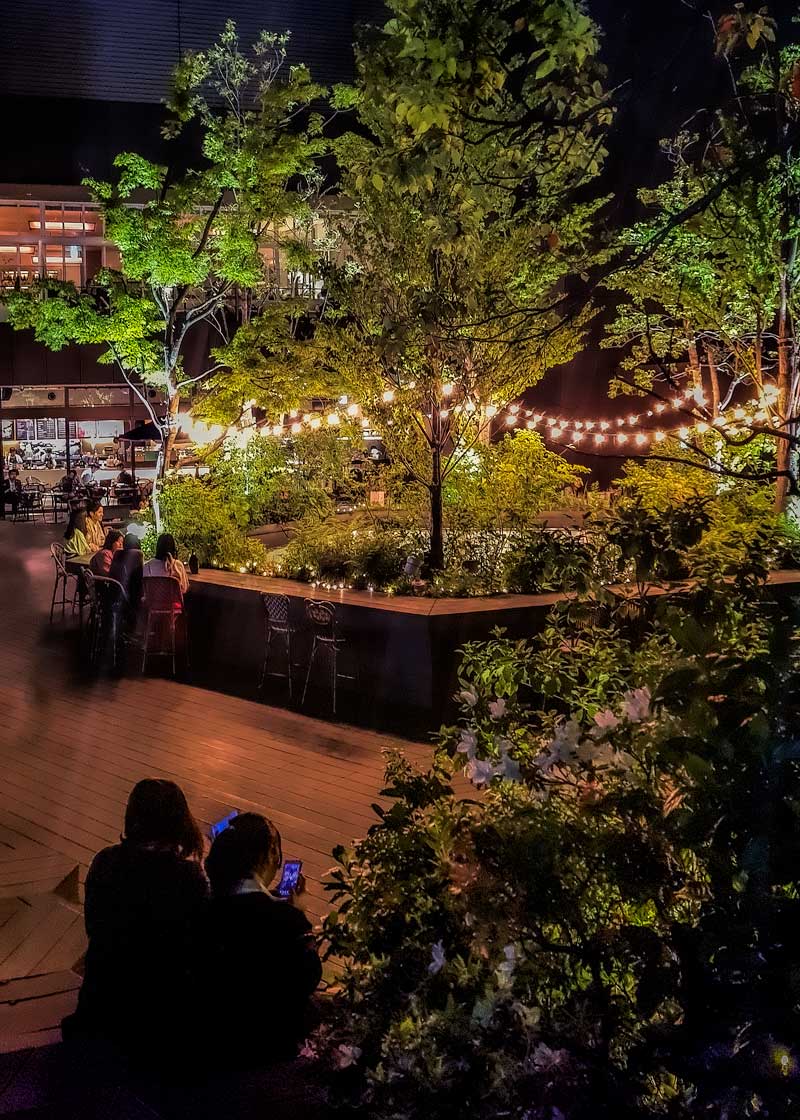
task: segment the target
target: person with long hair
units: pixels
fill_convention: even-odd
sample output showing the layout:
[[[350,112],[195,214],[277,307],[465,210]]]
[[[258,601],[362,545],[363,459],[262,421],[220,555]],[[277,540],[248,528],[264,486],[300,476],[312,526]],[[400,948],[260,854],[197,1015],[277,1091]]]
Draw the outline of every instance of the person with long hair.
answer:
[[[166,576],[174,578],[178,581],[182,594],[185,594],[189,586],[188,576],[184,564],[178,559],[176,542],[171,534],[161,533],[157,540],[155,557],[144,565],[143,574],[145,578],[156,576]]]
[[[311,926],[302,910],[299,897],[304,885],[300,880],[298,892],[287,901],[271,894],[269,888],[282,866],[281,836],[273,823],[257,813],[244,813],[235,817],[227,828],[215,838],[205,864],[212,891],[212,901],[206,912],[200,982],[208,998],[207,1009],[213,1022],[226,1024],[219,1033],[217,1053],[223,1064],[258,1065],[293,1057],[307,1030],[310,997],[321,980],[321,963],[311,936]]]
[[[202,866],[204,840],[180,787],[166,779],[144,779],[136,784],[128,799],[121,842],[96,854],[86,879],[84,917],[89,944],[77,1012],[61,1025],[65,1038],[88,1035],[114,1041],[133,1051],[157,1054],[160,1047],[173,1046],[185,1033],[184,1021],[189,1000],[190,964],[199,918],[209,890]]]
[[[71,510],[64,534],[64,549],[68,557],[75,557],[85,555],[92,551],[87,539],[86,513],[84,509],[76,508]]]
[[[103,525],[103,507],[100,501],[90,498],[86,503],[86,535],[89,546],[92,551],[103,549],[106,532]]]
[[[90,562],[89,567],[93,574],[105,577],[109,574],[114,555],[123,548],[123,535],[119,530],[111,529],[106,534],[102,548],[95,553]]]
[[[134,623],[142,593],[143,556],[140,539],[134,533],[127,533],[123,540],[123,548],[115,553],[109,570],[108,575],[122,585],[128,596],[130,617],[129,621]]]

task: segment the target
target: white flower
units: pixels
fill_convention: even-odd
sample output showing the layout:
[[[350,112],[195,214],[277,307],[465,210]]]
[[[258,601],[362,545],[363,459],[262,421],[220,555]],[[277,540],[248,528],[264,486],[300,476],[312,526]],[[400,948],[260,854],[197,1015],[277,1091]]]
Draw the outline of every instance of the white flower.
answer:
[[[581,739],[581,728],[575,720],[571,720],[560,723],[556,726],[553,740],[548,745],[545,752],[535,762],[543,772],[547,772],[556,764],[562,765],[571,763],[575,758]]]
[[[507,750],[503,749],[501,752],[500,761],[495,768],[495,775],[505,780],[517,782],[521,780],[521,772],[519,764],[509,756]]]
[[[612,730],[618,727],[621,721],[610,708],[603,711],[596,713],[594,717],[594,722],[601,731]]]
[[[509,944],[505,946],[503,951],[505,959],[500,963],[496,970],[499,983],[503,985],[509,984],[514,973],[517,963],[517,952],[515,944]]]
[[[472,731],[464,729],[461,733],[461,739],[456,749],[457,752],[466,754],[467,758],[471,760],[475,758],[478,740],[476,734]]]
[[[546,1072],[554,1070],[568,1063],[569,1058],[569,1053],[564,1049],[553,1050],[544,1043],[539,1043],[532,1052],[530,1060],[535,1069],[540,1072]]]
[[[506,713],[507,708],[506,699],[501,698],[489,703],[488,707],[490,716],[494,720],[500,720]]]
[[[623,716],[631,722],[639,722],[647,718],[650,714],[651,694],[649,688],[645,687],[629,691],[623,696],[622,709]]]
[[[353,1045],[345,1044],[340,1044],[334,1052],[334,1063],[337,1069],[345,1069],[355,1064],[361,1056],[362,1052],[361,1048]]]
[[[433,945],[432,949],[431,960],[428,967],[428,974],[434,975],[441,971],[446,962],[446,958],[444,950],[443,943],[440,941]]]
[[[464,689],[458,693],[457,698],[465,705],[473,709],[478,703],[478,696],[474,689]]]
[[[494,777],[495,769],[494,765],[491,761],[474,758],[469,760],[465,768],[464,772],[469,781],[478,786],[486,784]]]

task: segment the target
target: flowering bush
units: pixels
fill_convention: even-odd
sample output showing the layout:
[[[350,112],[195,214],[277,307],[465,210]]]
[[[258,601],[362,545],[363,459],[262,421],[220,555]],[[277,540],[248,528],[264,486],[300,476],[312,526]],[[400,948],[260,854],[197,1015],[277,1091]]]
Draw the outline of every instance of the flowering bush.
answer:
[[[468,647],[463,662],[459,725],[443,730],[431,769],[420,773],[393,756],[387,770],[388,809],[377,806],[378,822],[355,847],[340,851],[328,885],[340,908],[325,922],[331,950],[346,963],[342,986],[328,1018],[307,1046],[336,1070],[336,1093],[368,1117],[438,1120],[458,1115],[525,1120],[594,1120],[598,1118],[788,1116],[800,1110],[796,1041],[800,1027],[800,949],[795,931],[800,912],[800,748],[791,737],[800,683],[785,622],[764,596],[745,598],[735,587],[710,584],[669,597],[643,633],[614,623],[577,639],[560,616],[540,639],[514,643],[497,634],[487,645]]]

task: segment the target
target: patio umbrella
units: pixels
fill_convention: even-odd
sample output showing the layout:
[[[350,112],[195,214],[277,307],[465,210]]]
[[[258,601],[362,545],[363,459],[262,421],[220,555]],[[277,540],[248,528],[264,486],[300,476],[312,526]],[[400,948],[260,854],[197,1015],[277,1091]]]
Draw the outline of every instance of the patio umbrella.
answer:
[[[120,435],[118,439],[132,444],[149,442],[153,441],[160,442],[162,437],[161,432],[155,423],[151,421],[140,421],[134,427]],[[135,449],[132,447],[131,462],[131,470],[133,478],[135,479]]]

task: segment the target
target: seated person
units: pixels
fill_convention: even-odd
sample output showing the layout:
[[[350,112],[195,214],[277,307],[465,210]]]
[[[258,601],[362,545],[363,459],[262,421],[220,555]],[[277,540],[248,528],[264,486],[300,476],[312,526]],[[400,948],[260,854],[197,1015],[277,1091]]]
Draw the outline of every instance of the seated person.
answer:
[[[124,588],[128,596],[130,617],[129,622],[135,622],[142,593],[142,580],[143,558],[140,539],[134,534],[128,532],[123,539],[123,548],[114,554],[108,574],[110,578],[117,580]]]
[[[133,477],[131,473],[127,469],[123,468],[118,475],[116,481],[116,486],[123,488],[131,488],[135,485]]]
[[[12,467],[8,472],[3,484],[4,494],[4,502],[11,507],[13,513],[16,515],[18,509],[23,502],[22,484],[19,478],[19,471]]]
[[[83,556],[93,551],[89,545],[86,534],[86,512],[81,509],[74,509],[70,513],[66,529],[64,533],[64,544],[65,552],[68,558]]]
[[[91,550],[97,550],[103,548],[106,532],[103,526],[103,508],[101,503],[94,499],[88,499],[86,505],[87,519],[86,517],[87,530],[86,534]]]
[[[106,535],[103,543],[103,547],[96,552],[90,562],[89,567],[93,574],[100,576],[108,576],[115,553],[123,549],[123,534],[115,529],[110,529]]]
[[[177,557],[177,550],[174,538],[171,534],[161,534],[157,541],[155,558],[149,561],[144,565],[143,572],[144,577],[165,576],[174,578],[178,581],[182,596],[188,590],[189,582],[185,566]]]
[[[280,835],[274,825],[260,814],[246,813],[236,816],[228,827],[215,838],[205,864],[213,895],[200,944],[201,955],[198,991],[201,987],[206,1021],[221,1025],[215,1044],[225,1065],[260,1065],[295,1056],[308,1028],[309,999],[321,979],[321,964],[311,936],[311,926],[294,897],[287,901],[271,895],[267,889],[280,870],[282,859]]]
[[[103,849],[93,859],[86,879],[84,917],[89,943],[77,1011],[61,1024],[65,1038],[90,1035],[113,1040],[132,1050],[166,1048],[170,1056],[181,1033],[177,1023],[187,1006],[190,951],[194,930],[209,891],[201,862],[205,842],[180,787],[166,779],[144,779],[135,785],[128,800],[121,843]]]
[[[63,493],[68,494],[76,493],[79,488],[79,483],[76,469],[70,469],[62,478],[59,485]]]

